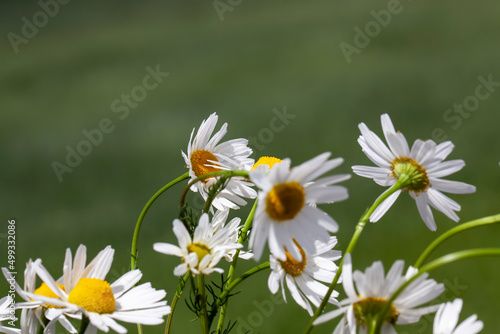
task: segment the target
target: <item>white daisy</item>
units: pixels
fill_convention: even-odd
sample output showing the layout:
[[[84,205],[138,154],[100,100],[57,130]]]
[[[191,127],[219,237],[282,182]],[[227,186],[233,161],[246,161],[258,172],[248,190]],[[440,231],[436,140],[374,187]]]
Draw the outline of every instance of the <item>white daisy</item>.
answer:
[[[44,282],[37,289],[36,280],[36,266],[41,265],[41,258],[34,261],[30,259],[27,264],[24,273],[24,288],[21,288],[19,284],[15,281],[15,288],[17,293],[25,302],[16,303],[16,309],[22,309],[20,325],[22,333],[34,334],[37,333],[40,324],[44,329],[44,333],[54,333],[57,321],[67,330],[72,333],[78,333],[72,325],[64,316],[60,314],[54,317],[50,317],[50,310],[56,306],[49,304],[45,304],[39,301],[35,301],[31,299],[29,294],[36,294],[57,299],[57,297]],[[2,268],[2,272],[8,281],[12,282],[10,273],[6,268]],[[42,319],[42,312],[50,322],[45,325]],[[58,283],[59,286],[64,289],[64,286]]]
[[[345,174],[325,177],[312,181],[341,164],[343,160],[342,158],[328,160],[330,153],[324,153],[300,165],[290,169],[290,160],[286,159],[276,164],[267,172],[260,168],[250,171],[250,178],[261,190],[258,196],[258,202],[249,243],[257,261],[261,257],[264,246],[267,240],[271,252],[276,258],[285,262],[287,258],[284,248],[285,247],[292,257],[301,262],[302,258],[300,251],[293,241],[294,238],[306,252],[315,253],[314,241],[328,242],[330,236],[329,232],[337,232],[338,224],[324,212],[315,206],[317,204],[330,203],[346,199],[348,196],[346,187],[330,185],[349,179],[351,175]]]
[[[213,233],[214,235],[222,229],[226,229],[228,234],[225,243],[232,245],[236,245],[239,238],[240,231],[242,227],[240,225],[241,219],[237,217],[232,219],[226,224],[227,218],[228,220],[229,210],[217,210],[212,219],[211,224],[213,228]],[[225,253],[224,257],[227,261],[231,262],[238,248],[230,247],[232,248],[225,249]],[[252,258],[253,254],[251,252],[241,251],[240,252],[238,257],[247,260]]]
[[[281,284],[283,296],[286,302],[285,286],[285,282],[294,300],[312,316],[313,312],[311,303],[317,308],[328,291],[328,287],[320,282],[328,283],[332,282],[338,268],[333,261],[338,260],[341,256],[341,252],[331,249],[336,245],[337,241],[336,237],[331,237],[328,243],[324,244],[316,243],[317,250],[312,254],[305,251],[299,244],[295,242],[302,255],[302,260],[298,261],[293,258],[288,251],[285,250],[287,257],[286,261],[282,261],[270,254],[270,266],[272,270],[268,280],[268,287],[273,294],[277,293]],[[330,303],[338,304],[336,298],[339,292],[333,291],[329,299]]]
[[[200,217],[198,225],[195,229],[193,239],[183,223],[177,219],[173,221],[173,231],[178,240],[179,246],[166,243],[156,243],[152,246],[156,251],[164,254],[177,256],[182,259],[182,263],[174,269],[174,275],[181,276],[190,271],[193,275],[202,274],[208,275],[215,271],[216,272],[222,273],[223,269],[215,267],[222,258],[230,251],[242,247],[242,245],[237,243],[229,243],[228,239],[230,232],[227,228],[222,228],[214,234],[214,227],[210,224],[208,214],[205,213]]]
[[[462,299],[455,299],[453,302],[449,302],[441,305],[437,312],[434,320],[433,331],[434,334],[478,334],[483,328],[483,322],[477,320],[477,315],[472,315],[465,320],[457,327],[459,317],[463,304]]]
[[[78,280],[70,292],[64,291],[56,282],[43,266],[37,266],[36,271],[38,275],[58,299],[51,298],[36,294],[28,294],[32,299],[59,307],[52,309],[52,316],[56,316],[56,313],[65,314],[83,315],[90,320],[86,333],[95,333],[97,329],[108,333],[110,328],[119,333],[127,333],[126,329],[115,320],[146,325],[157,325],[163,323],[163,317],[170,313],[170,308],[163,299],[166,295],[165,291],[152,288],[150,282],[135,286],[141,280],[142,274],[140,270],[133,270],[125,274],[111,284],[107,282],[105,278],[112,264],[114,251],[107,247],[103,255],[98,258],[86,275]]]
[[[350,254],[346,254],[343,267],[343,285],[347,298],[340,302],[342,307],[319,317],[315,320],[314,325],[325,322],[341,315],[344,315],[333,333],[356,333],[358,326],[362,333],[366,333],[368,326],[373,325],[373,320],[379,317],[387,302],[399,287],[416,273],[416,269],[410,267],[406,275],[402,275],[404,264],[403,260],[396,261],[385,277],[383,265],[380,261],[374,262],[371,267],[367,268],[365,273],[357,271],[352,274],[352,267]],[[393,324],[409,324],[419,322],[420,316],[437,311],[438,305],[419,308],[415,307],[425,304],[439,296],[444,290],[444,286],[431,279],[427,279],[428,274],[424,273],[407,286],[396,298],[390,307],[390,311],[382,327],[381,334],[396,334]]]
[[[21,330],[16,328],[7,326],[3,326],[1,325],[1,321],[17,321],[17,318],[13,315],[12,310],[13,310],[12,305],[14,303],[13,299],[9,296],[7,296],[0,299],[0,332],[2,333],[13,334],[20,334]]]
[[[212,138],[212,134],[219,119],[215,112],[207,119],[203,121],[193,140],[194,128],[191,134],[186,154],[181,152],[186,164],[189,169],[190,181],[202,175],[212,172],[223,170],[248,170],[254,165],[254,160],[248,157],[252,154],[252,150],[248,146],[248,140],[241,138],[219,143],[227,132],[227,122]],[[217,210],[232,209],[237,209],[241,206],[246,205],[246,201],[242,198],[256,198],[256,192],[248,181],[241,177],[233,177],[227,183],[225,187],[214,200],[212,204]],[[208,189],[217,182],[218,178],[212,177],[196,183],[191,188],[192,191],[199,192],[205,200],[208,198]]]
[[[473,186],[462,182],[440,179],[460,170],[465,166],[464,160],[454,160],[443,162],[455,146],[449,141],[437,145],[433,140],[416,140],[410,150],[407,142],[403,134],[395,131],[394,127],[388,115],[384,114],[381,118],[383,132],[389,147],[384,144],[380,138],[363,123],[358,126],[362,134],[358,141],[367,157],[379,167],[363,166],[352,166],[353,171],[360,176],[374,179],[377,184],[390,187],[395,184],[400,177],[406,174],[410,179],[410,183],[403,189],[397,191],[388,197],[372,214],[370,218],[370,222],[376,222],[383,216],[396,200],[402,191],[408,191],[411,197],[415,199],[419,213],[430,230],[436,230],[436,225],[430,207],[442,212],[451,219],[458,222],[459,218],[455,212],[461,209],[460,205],[443,194],[442,191],[457,194],[473,193],[477,189]]]

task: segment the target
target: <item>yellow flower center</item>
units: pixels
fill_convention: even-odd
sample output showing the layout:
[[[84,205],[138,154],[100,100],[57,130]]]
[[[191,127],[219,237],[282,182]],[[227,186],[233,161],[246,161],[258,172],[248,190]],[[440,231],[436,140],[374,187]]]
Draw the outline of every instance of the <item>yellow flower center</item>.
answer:
[[[198,262],[199,262],[207,255],[211,253],[209,248],[206,246],[202,244],[198,243],[192,243],[187,246],[189,253],[196,253],[196,254],[198,258]]]
[[[266,200],[266,211],[272,219],[279,222],[293,219],[300,211],[304,205],[305,201],[305,193],[303,188],[298,182],[288,182],[275,185],[268,194]]]
[[[409,177],[409,185],[404,189],[413,191],[417,193],[425,191],[428,187],[430,185],[426,170],[422,167],[419,163],[412,159],[407,157],[398,157],[392,162],[391,166],[392,174],[398,180],[400,176],[405,175]]]
[[[34,294],[56,299],[59,299],[59,296],[54,293],[48,286],[46,283],[42,283],[41,286],[34,291]],[[45,307],[50,308],[62,308],[62,307],[49,304],[44,304]],[[57,283],[56,283],[58,287],[65,291],[64,285]]]
[[[115,299],[109,283],[101,279],[89,278],[82,278],[73,289],[69,295],[68,301],[81,307],[87,311],[102,314],[113,313],[115,310]]]
[[[197,177],[213,172],[220,171],[221,169],[215,167],[209,166],[218,161],[214,154],[209,151],[205,150],[195,150],[191,155],[190,159],[191,163],[191,167],[193,171]]]
[[[264,156],[262,157],[259,158],[259,159],[254,165],[251,169],[251,170],[255,170],[259,165],[267,165],[271,168],[270,169],[272,168],[274,164],[279,163],[283,160],[274,157]]]
[[[280,263],[285,272],[294,277],[299,275],[303,272],[305,268],[307,263],[306,256],[304,251],[300,246],[294,238],[293,240],[294,242],[298,248],[300,252],[302,257],[302,261],[300,262],[293,258],[286,248],[285,246],[285,250],[286,256],[287,257],[286,261],[283,261],[279,260]]]
[[[378,317],[385,307],[387,303],[387,300],[381,298],[373,297],[367,297],[358,302],[353,304],[354,314],[356,319],[358,323],[365,325],[371,323],[377,317]],[[391,304],[390,311],[385,320],[387,323],[395,324],[399,315],[398,311]]]

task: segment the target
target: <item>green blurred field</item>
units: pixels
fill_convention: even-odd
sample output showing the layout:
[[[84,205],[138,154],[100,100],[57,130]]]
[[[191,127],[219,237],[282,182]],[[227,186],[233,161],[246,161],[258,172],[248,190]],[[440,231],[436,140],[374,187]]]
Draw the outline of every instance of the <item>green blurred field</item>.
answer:
[[[220,20],[210,1],[174,2],[74,1],[60,7],[58,14],[15,54],[6,34],[21,31],[23,16],[31,18],[40,8],[36,1],[3,1],[0,5],[0,144],[2,185],[0,191],[2,254],[6,254],[7,219],[15,218],[17,225],[17,267],[21,272],[27,259],[40,257],[55,277],[61,273],[65,248],[86,244],[92,257],[109,243],[116,251],[111,280],[128,270],[130,244],[136,220],[144,204],[156,190],[185,171],[180,151],[186,149],[191,130],[212,112],[220,114],[220,123],[229,122],[228,138],[255,137],[271,123],[274,107],[296,116],[262,148],[254,147],[256,157],[263,155],[289,157],[297,164],[327,150],[346,161],[336,172],[350,172],[350,165],[370,164],[357,145],[358,123],[363,122],[380,135],[379,116],[386,111],[409,140],[431,138],[434,128],[441,128],[457,147],[449,158],[466,160],[467,168],[451,177],[478,186],[476,195],[450,195],[462,205],[461,220],[465,221],[499,212],[500,149],[498,143],[500,91],[495,91],[454,130],[443,118],[445,111],[474,93],[480,75],[500,82],[499,3],[493,0],[424,2],[404,1],[400,12],[348,65],[338,45],[343,41],[353,45],[354,29],[374,20],[369,11],[386,9],[388,1],[325,2],[321,1],[244,1]],[[388,268],[396,258],[412,264],[429,241],[456,224],[435,211],[438,233],[429,232],[418,215],[415,203],[404,195],[380,223],[368,226],[354,255],[354,266],[361,270],[376,260],[382,260]],[[475,312],[485,323],[484,333],[499,333],[499,259],[468,260],[434,272],[432,277],[454,288],[465,303],[462,319]],[[178,213],[178,198],[183,187],[178,186],[161,198],[149,212],[141,234],[139,266],[154,287],[167,289],[169,302],[178,282],[171,272],[179,260],[153,252],[152,243],[160,241],[175,242],[170,225]],[[258,304],[271,299],[265,272],[242,286],[242,293],[231,300],[229,319],[259,324],[251,333],[301,333],[309,320],[306,312],[290,301],[259,317]],[[346,183],[351,195],[348,201],[324,207],[340,224],[339,249],[345,249],[358,217],[383,190],[371,181],[355,176]],[[103,118],[109,118],[115,127],[87,157],[59,183],[51,165],[55,161],[64,163],[67,144],[74,149],[84,137],[81,131],[95,129]],[[171,74],[122,120],[111,109],[112,102],[142,83],[147,66],[156,67]],[[500,227],[489,227],[458,236],[439,250],[440,254],[466,248],[499,246]],[[180,302],[174,321],[175,333],[198,333],[199,324]],[[432,318],[418,325],[399,328],[401,333],[431,333]],[[332,333],[333,323],[317,328],[313,333]],[[147,329],[148,333],[163,333],[163,326]],[[249,207],[235,213],[245,219]],[[241,272],[254,263],[248,263],[241,266]],[[232,333],[244,333],[239,327]]]

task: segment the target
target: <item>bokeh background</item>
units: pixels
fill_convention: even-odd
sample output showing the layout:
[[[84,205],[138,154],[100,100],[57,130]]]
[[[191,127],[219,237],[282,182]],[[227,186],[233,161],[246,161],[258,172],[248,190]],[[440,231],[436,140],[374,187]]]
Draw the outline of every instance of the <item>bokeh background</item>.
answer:
[[[343,42],[353,45],[357,27],[363,31],[376,13],[395,5],[393,1],[219,1],[219,14],[211,1],[74,1],[59,5],[58,12],[15,48],[10,40],[14,34],[22,38],[25,21],[44,23],[39,2],[3,0],[0,5],[0,165],[2,184],[0,188],[2,266],[6,264],[7,219],[16,219],[17,267],[21,273],[27,259],[40,257],[54,276],[61,274],[65,249],[87,244],[89,258],[109,244],[117,250],[109,280],[114,280],[128,269],[131,239],[136,220],[145,202],[163,185],[186,170],[180,152],[186,149],[191,130],[214,111],[230,126],[227,138],[258,138],[251,144],[256,156],[290,157],[297,164],[327,150],[346,160],[335,172],[350,172],[350,165],[370,164],[357,145],[358,123],[363,122],[380,135],[380,114],[388,112],[396,126],[411,141],[418,139],[452,140],[456,147],[450,158],[465,159],[467,166],[451,178],[477,185],[477,194],[450,196],[462,205],[461,222],[499,212],[500,149],[498,143],[500,89],[497,85],[466,117],[446,110],[474,95],[480,76],[500,82],[499,3],[491,0],[465,1],[401,1],[391,19],[348,63],[339,46]],[[414,201],[403,195],[381,222],[367,227],[354,254],[354,266],[360,270],[379,259],[388,267],[398,258],[412,264],[426,245],[443,232],[457,225],[436,211],[437,232],[430,232],[420,219]],[[432,273],[432,277],[448,286],[442,301],[459,297],[466,301],[461,319],[475,312],[485,323],[484,333],[499,333],[499,259],[474,259],[447,266]],[[267,273],[261,273],[240,287],[242,292],[231,300],[229,319],[239,321],[232,333],[302,333],[309,317],[288,295],[288,304],[275,304],[267,287]],[[152,243],[161,241],[176,242],[171,231],[172,220],[178,216],[177,202],[183,186],[178,186],[160,198],[147,215],[139,243],[139,266],[153,286],[166,289],[170,302],[178,281],[171,273],[178,260],[153,252]],[[370,180],[355,176],[345,184],[351,193],[348,201],[324,207],[340,224],[338,248],[344,250],[359,216],[383,190]],[[102,119],[109,119],[113,128],[71,172],[63,174],[61,183],[53,169],[53,162],[65,163],[68,147],[74,150],[85,137],[81,131],[97,129]],[[458,236],[439,249],[437,255],[460,249],[499,245],[500,227],[487,227]],[[169,75],[126,113],[122,96],[139,91],[148,68],[158,67]],[[174,333],[198,333],[199,324],[181,301],[174,319]],[[292,119],[278,131],[267,131],[276,111],[286,110]],[[417,325],[398,328],[400,333],[432,333],[432,316]],[[334,323],[317,327],[315,333],[332,333]],[[147,333],[162,333],[163,326],[148,328]],[[250,208],[244,208],[234,214],[245,218]],[[240,273],[255,264],[241,262]],[[266,312],[257,305],[271,305]],[[0,288],[6,292],[9,287],[2,282]]]

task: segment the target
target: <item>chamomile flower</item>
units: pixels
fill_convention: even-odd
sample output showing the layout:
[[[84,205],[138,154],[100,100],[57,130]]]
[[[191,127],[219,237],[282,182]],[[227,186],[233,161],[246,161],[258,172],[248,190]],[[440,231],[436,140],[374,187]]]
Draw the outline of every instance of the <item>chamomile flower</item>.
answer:
[[[240,224],[241,220],[240,218],[236,217],[232,219],[226,224],[227,218],[228,220],[229,210],[217,210],[212,219],[211,224],[213,228],[213,236],[219,231],[223,229],[227,229],[227,237],[225,241],[226,244],[236,244],[239,238],[239,234],[242,227]],[[226,248],[224,257],[227,261],[231,262],[236,252],[237,248],[231,247],[227,249]],[[253,253],[245,251],[240,251],[239,256],[237,257],[247,260],[253,258]]]
[[[254,165],[254,160],[248,157],[252,154],[252,150],[248,146],[248,140],[242,138],[230,140],[222,143],[219,143],[227,132],[227,123],[225,123],[217,133],[213,137],[212,135],[218,120],[218,116],[214,113],[207,119],[203,121],[194,138],[194,128],[191,136],[186,153],[182,152],[186,165],[189,169],[190,181],[207,173],[224,170],[248,170]],[[242,198],[255,198],[256,194],[255,190],[251,188],[251,183],[241,177],[233,177],[227,183],[225,187],[217,196],[211,204],[218,210],[231,209],[237,209],[241,206],[246,205],[246,201]],[[192,192],[199,192],[206,201],[208,194],[209,188],[217,182],[218,177],[212,177],[198,182],[191,187]]]
[[[216,272],[222,273],[223,269],[215,267],[223,257],[227,255],[229,251],[243,247],[237,243],[228,243],[228,238],[231,232],[227,228],[223,227],[214,233],[214,227],[210,224],[208,214],[205,213],[200,217],[198,225],[195,229],[193,239],[183,223],[177,219],[173,221],[173,231],[178,240],[179,246],[166,243],[156,243],[152,246],[156,251],[164,254],[177,256],[182,259],[182,263],[174,269],[174,275],[181,276],[185,274],[189,271],[194,275],[203,274],[208,275],[215,271]]]
[[[283,161],[282,160],[278,158],[267,156],[263,156],[258,159],[258,161],[252,166],[251,170],[261,169],[265,172],[269,172],[272,167],[276,164],[277,164]]]
[[[51,298],[43,295],[33,294],[28,294],[32,299],[58,307],[51,310],[54,317],[57,313],[88,318],[90,323],[87,332],[94,333],[97,329],[108,333],[110,328],[119,333],[127,333],[126,329],[115,320],[146,325],[157,325],[163,323],[163,317],[170,313],[170,308],[163,299],[166,295],[165,291],[152,288],[150,282],[135,286],[142,277],[141,271],[137,269],[126,273],[111,284],[105,280],[111,266],[114,252],[108,247],[105,252],[99,256],[89,272],[79,279],[69,292],[62,289],[43,266],[37,266],[36,271],[38,275],[57,298]]]
[[[45,304],[39,301],[34,301],[29,294],[34,294],[57,298],[57,297],[44,282],[37,289],[36,280],[36,267],[41,265],[41,258],[34,261],[30,259],[26,265],[24,273],[24,289],[16,281],[14,285],[17,293],[25,302],[16,303],[16,309],[22,309],[20,321],[20,326],[22,333],[33,334],[37,333],[39,325],[44,326],[44,333],[53,333],[57,322],[59,322],[69,333],[78,333],[65,316],[59,313],[58,315],[53,317],[50,315],[51,311],[55,306],[51,304]],[[8,281],[12,282],[12,278],[10,273],[6,268],[2,268],[2,272]],[[42,320],[43,313],[49,321],[46,325]],[[63,285],[59,284],[60,287],[64,289]]]
[[[286,261],[282,261],[270,254],[270,266],[272,270],[268,279],[268,287],[273,294],[277,293],[281,284],[283,296],[286,302],[285,286],[285,282],[294,300],[312,316],[313,312],[311,303],[318,308],[329,287],[322,283],[330,283],[332,282],[338,268],[333,261],[338,260],[341,256],[341,252],[331,249],[336,245],[337,241],[336,237],[331,237],[329,241],[325,244],[316,243],[317,250],[313,253],[306,252],[298,243],[294,241],[302,255],[302,260],[298,261],[293,258],[288,251],[285,250],[287,257]],[[339,294],[334,290],[329,299],[330,303],[338,304],[336,298]]]
[[[433,327],[433,334],[478,334],[483,328],[483,322],[477,320],[477,315],[472,315],[465,320],[457,327],[459,317],[463,304],[462,299],[456,299],[452,302],[448,302],[441,305],[436,314]]]
[[[3,321],[16,321],[17,319],[12,313],[12,304],[14,303],[13,299],[9,296],[7,296],[0,299],[0,333],[15,334],[20,334],[22,330],[12,327],[6,326],[2,326],[1,323]]]
[[[436,225],[430,208],[432,207],[441,212],[451,219],[458,222],[459,218],[455,211],[460,211],[460,205],[442,193],[443,192],[458,194],[473,193],[476,187],[462,182],[440,179],[460,170],[465,166],[464,160],[452,160],[444,162],[455,146],[449,141],[438,144],[431,140],[424,141],[416,139],[410,151],[409,146],[403,134],[395,131],[393,124],[387,114],[382,114],[381,119],[383,132],[389,147],[384,144],[380,138],[363,123],[358,126],[361,132],[358,142],[369,159],[379,167],[363,166],[352,166],[353,172],[362,177],[372,178],[378,185],[391,187],[403,176],[409,179],[407,185],[402,189],[396,191],[380,204],[370,217],[370,222],[376,222],[383,216],[396,200],[402,191],[408,191],[410,195],[416,202],[419,213],[430,230],[436,230]]]
[[[402,275],[404,264],[402,260],[394,262],[386,277],[381,261],[374,262],[364,273],[359,271],[352,273],[352,267],[350,254],[346,254],[343,267],[343,285],[347,298],[339,303],[343,305],[338,309],[324,314],[315,320],[314,325],[322,323],[339,316],[343,316],[336,328],[334,333],[356,333],[359,327],[362,333],[366,333],[368,326],[373,325],[373,320],[379,317],[381,312],[386,306],[388,301],[398,288],[415,274],[416,270],[410,266],[406,275]],[[393,324],[409,324],[418,322],[421,316],[436,311],[439,305],[416,308],[419,306],[425,304],[439,296],[444,290],[444,285],[427,278],[428,274],[424,273],[407,286],[396,298],[391,305],[389,312],[382,327],[382,334],[396,334]]]
[[[282,261],[287,261],[286,249],[292,257],[298,261],[302,261],[302,255],[294,240],[307,252],[314,253],[315,249],[314,241],[328,242],[330,236],[329,232],[337,232],[338,224],[324,212],[315,206],[316,204],[329,203],[345,200],[348,196],[346,187],[331,185],[349,179],[350,175],[346,174],[317,178],[341,164],[343,160],[342,158],[328,160],[330,153],[324,153],[298,166],[290,168],[290,160],[286,159],[276,164],[267,172],[258,168],[250,172],[250,178],[260,190],[258,197],[258,201],[249,244],[255,255],[256,260],[260,259],[264,246],[267,240],[271,252],[276,258]]]

